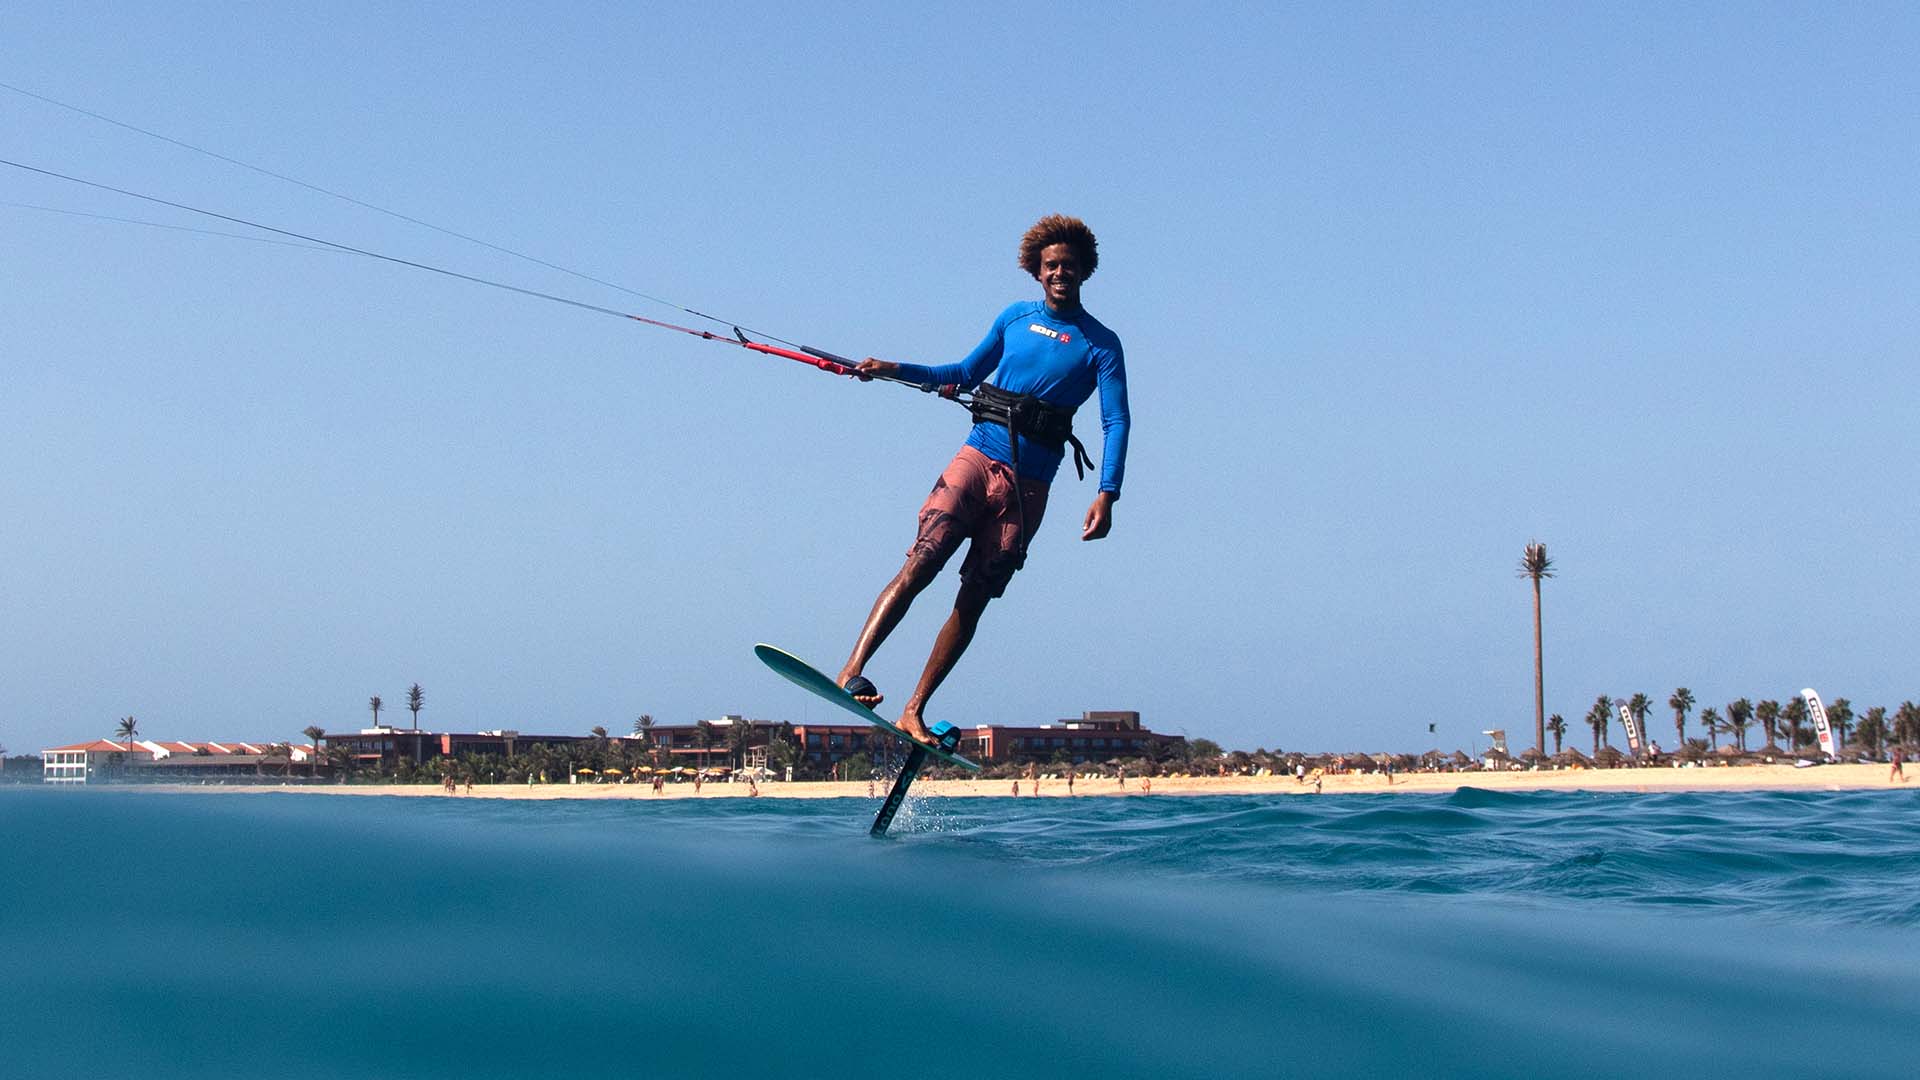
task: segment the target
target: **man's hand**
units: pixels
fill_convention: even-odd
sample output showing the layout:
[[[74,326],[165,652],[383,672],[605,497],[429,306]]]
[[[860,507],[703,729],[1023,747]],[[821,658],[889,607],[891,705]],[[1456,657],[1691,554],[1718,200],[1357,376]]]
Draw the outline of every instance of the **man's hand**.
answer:
[[[880,360],[871,357],[857,364],[855,371],[864,382],[873,376],[892,377],[897,375],[899,368],[897,363]]]
[[[1112,527],[1111,506],[1114,500],[1113,492],[1101,491],[1096,496],[1085,515],[1082,537],[1083,541],[1099,540],[1107,536]]]

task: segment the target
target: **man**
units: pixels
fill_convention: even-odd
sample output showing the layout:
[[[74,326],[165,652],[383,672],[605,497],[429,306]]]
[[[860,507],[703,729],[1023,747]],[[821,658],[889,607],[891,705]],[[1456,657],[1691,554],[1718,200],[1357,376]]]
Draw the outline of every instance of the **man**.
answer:
[[[876,705],[884,698],[862,672],[869,659],[964,540],[970,542],[952,612],[939,633],[919,681],[895,723],[913,738],[932,743],[923,715],[926,703],[968,647],[987,603],[1001,595],[1020,566],[1046,506],[1050,484],[1071,443],[1077,468],[1090,463],[1071,431],[1071,412],[1098,391],[1104,440],[1098,490],[1083,520],[1082,541],[1098,540],[1109,534],[1123,476],[1129,424],[1123,355],[1120,339],[1081,307],[1080,289],[1097,265],[1097,244],[1091,231],[1077,218],[1050,214],[1024,233],[1019,249],[1019,264],[1042,285],[1042,299],[1011,304],[997,317],[983,341],[960,362],[932,367],[868,359],[858,366],[859,373],[975,390],[975,426],[921,508],[918,533],[902,568],[878,596],[837,682],[865,704]]]

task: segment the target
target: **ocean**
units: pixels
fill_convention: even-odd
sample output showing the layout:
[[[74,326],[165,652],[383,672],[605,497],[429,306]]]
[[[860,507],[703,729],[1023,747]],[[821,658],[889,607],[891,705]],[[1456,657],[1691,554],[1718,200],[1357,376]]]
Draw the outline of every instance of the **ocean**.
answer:
[[[864,834],[877,800],[546,801],[336,796],[307,793],[194,794],[0,788],[0,1077],[1532,1077],[1910,1077],[1920,1070],[1920,793],[1500,794],[914,800],[884,841]]]

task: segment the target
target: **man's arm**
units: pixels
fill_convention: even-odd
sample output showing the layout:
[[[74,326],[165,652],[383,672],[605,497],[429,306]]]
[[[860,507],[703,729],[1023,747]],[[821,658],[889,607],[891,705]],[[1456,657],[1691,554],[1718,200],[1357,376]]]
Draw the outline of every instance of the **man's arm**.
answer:
[[[1102,539],[1110,532],[1112,523],[1111,507],[1116,495],[1108,491],[1100,491],[1096,495],[1084,518],[1082,541],[1088,541]]]
[[[1003,352],[1004,334],[1010,315],[1019,305],[1011,305],[998,316],[981,342],[962,360],[951,364],[930,366],[882,361],[870,358],[855,369],[863,374],[894,377],[926,385],[957,385],[964,389],[973,389],[997,367]]]
[[[1124,471],[1130,425],[1130,417],[1123,354],[1117,341],[1100,357],[1097,378],[1103,433],[1103,445],[1100,490],[1088,510],[1083,523],[1083,540],[1097,540],[1107,536],[1112,526],[1112,503],[1118,499]]]

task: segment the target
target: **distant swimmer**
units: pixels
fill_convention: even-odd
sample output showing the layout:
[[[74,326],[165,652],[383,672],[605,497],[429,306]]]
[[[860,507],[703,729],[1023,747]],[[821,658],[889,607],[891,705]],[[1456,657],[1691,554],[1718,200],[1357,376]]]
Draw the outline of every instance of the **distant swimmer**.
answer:
[[[919,513],[917,535],[900,570],[879,594],[836,681],[863,705],[876,706],[884,697],[861,672],[916,599],[966,540],[969,545],[952,611],[936,638],[922,674],[895,724],[911,738],[930,744],[934,741],[922,715],[928,701],[967,649],[988,602],[1001,596],[1022,564],[1047,505],[1050,483],[1069,452],[1078,472],[1094,464],[1073,432],[1073,412],[1097,392],[1103,441],[1097,492],[1083,519],[1083,541],[1106,538],[1112,526],[1112,506],[1120,495],[1130,422],[1122,346],[1118,336],[1081,307],[1081,284],[1094,273],[1098,260],[1095,236],[1080,219],[1050,214],[1027,230],[1019,245],[1019,265],[1042,285],[1042,298],[1014,303],[1001,312],[979,344],[959,362],[929,367],[869,359],[857,365],[860,374],[973,391],[973,426],[966,442],[936,482]]]

